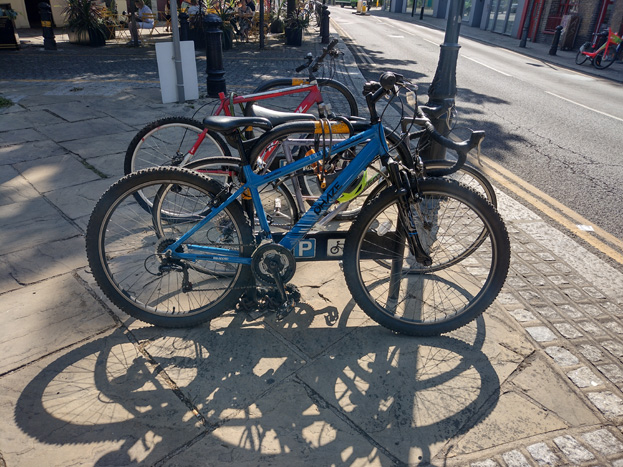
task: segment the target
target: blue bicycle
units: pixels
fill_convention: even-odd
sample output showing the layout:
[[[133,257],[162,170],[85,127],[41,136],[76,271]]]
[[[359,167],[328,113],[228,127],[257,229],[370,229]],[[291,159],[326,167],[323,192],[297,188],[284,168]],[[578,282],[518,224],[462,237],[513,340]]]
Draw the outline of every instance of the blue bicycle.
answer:
[[[375,321],[394,331],[411,335],[434,335],[455,330],[479,316],[494,300],[504,284],[510,261],[510,244],[504,223],[495,209],[477,193],[453,181],[420,177],[421,160],[410,169],[392,159],[376,104],[384,97],[396,98],[404,91],[415,97],[414,87],[397,74],[384,72],[379,82],[366,83],[364,91],[371,118],[370,128],[347,139],[331,142],[329,122],[317,122],[321,135],[318,151],[261,176],[254,172],[253,149],[246,148],[240,132],[251,125],[267,131],[260,140],[283,138],[288,132],[288,123],[273,128],[268,120],[258,117],[207,117],[203,124],[236,142],[240,156],[239,183],[213,179],[187,169],[169,167],[153,168],[130,174],[111,186],[98,202],[88,224],[86,242],[89,265],[99,286],[116,305],[139,320],[165,327],[189,326],[210,320],[256,296],[259,287],[271,290],[278,318],[286,317],[295,307],[300,294],[288,282],[294,277],[297,261],[342,260],[346,282],[355,302]],[[286,232],[273,233],[260,196],[262,186],[281,183],[317,162],[325,166],[341,156],[350,158],[306,213]],[[341,195],[357,183],[361,173],[380,160],[387,178],[387,188],[371,197],[347,231],[341,222],[317,232],[313,227],[325,218]],[[412,121],[426,127],[435,140],[456,151],[467,152],[481,140],[482,133],[457,144],[436,133],[416,106]],[[314,245],[313,254],[294,257],[302,240]],[[134,199],[138,191],[150,199],[152,209],[144,210]],[[331,246],[344,244],[341,256],[332,253]]]

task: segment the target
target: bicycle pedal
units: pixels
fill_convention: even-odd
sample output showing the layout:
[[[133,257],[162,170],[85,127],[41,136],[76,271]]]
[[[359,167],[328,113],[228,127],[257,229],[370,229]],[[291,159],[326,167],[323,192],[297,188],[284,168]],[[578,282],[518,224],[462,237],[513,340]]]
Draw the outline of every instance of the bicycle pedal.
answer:
[[[289,299],[288,302],[284,303],[280,306],[279,307],[276,312],[276,321],[280,322],[281,321],[287,317],[294,309],[294,303],[292,303]]]

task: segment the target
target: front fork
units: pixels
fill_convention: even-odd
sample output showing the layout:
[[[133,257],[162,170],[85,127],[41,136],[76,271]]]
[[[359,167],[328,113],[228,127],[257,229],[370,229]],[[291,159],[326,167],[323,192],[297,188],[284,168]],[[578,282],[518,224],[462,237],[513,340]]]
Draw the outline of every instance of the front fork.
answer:
[[[396,187],[400,196],[397,203],[399,211],[399,225],[397,230],[400,236],[405,236],[410,252],[421,265],[428,266],[432,265],[432,260],[429,254],[425,250],[421,243],[418,228],[411,205],[413,202],[418,206],[421,201],[421,196],[417,179],[415,172],[405,168],[401,168],[397,162],[393,161],[388,161],[388,171],[390,180],[394,187]],[[420,228],[426,228],[426,223],[424,218],[419,224]],[[394,260],[402,263],[402,254]],[[394,268],[396,265],[392,265],[392,273]]]

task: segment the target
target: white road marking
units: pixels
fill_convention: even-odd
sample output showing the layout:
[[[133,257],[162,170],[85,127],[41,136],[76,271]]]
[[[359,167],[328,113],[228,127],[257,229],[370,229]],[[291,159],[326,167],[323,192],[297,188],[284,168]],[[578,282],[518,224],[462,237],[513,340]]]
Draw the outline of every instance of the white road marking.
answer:
[[[490,69],[505,76],[509,77],[513,76],[509,74],[501,71],[472,58],[468,57],[463,54],[462,57],[463,57],[480,65]]]
[[[579,103],[563,97],[561,96],[548,91],[545,91],[546,93],[558,98],[579,106],[586,109],[614,119],[623,122],[623,119],[604,112],[594,109]]]

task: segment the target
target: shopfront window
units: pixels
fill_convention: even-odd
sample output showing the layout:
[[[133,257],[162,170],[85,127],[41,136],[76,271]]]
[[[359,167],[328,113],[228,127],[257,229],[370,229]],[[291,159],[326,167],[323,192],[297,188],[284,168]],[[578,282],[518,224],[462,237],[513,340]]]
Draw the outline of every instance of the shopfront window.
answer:
[[[472,5],[473,0],[466,0],[464,1],[463,14],[463,20],[468,22],[470,13],[471,13]]]
[[[492,0],[492,7],[488,23],[488,29],[502,34],[511,34],[516,17],[517,12],[518,0]]]

